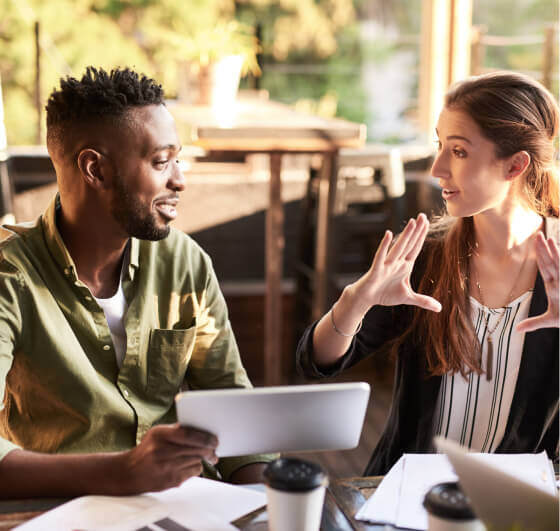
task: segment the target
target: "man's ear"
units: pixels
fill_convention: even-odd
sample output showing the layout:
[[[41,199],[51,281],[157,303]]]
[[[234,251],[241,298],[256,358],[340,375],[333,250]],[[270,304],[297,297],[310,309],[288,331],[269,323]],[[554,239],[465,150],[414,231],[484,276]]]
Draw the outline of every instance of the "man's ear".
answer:
[[[88,185],[94,188],[107,188],[107,173],[108,169],[107,165],[103,163],[103,155],[99,152],[91,148],[84,148],[79,153],[77,157],[77,164],[83,179]]]
[[[507,173],[506,178],[509,180],[513,180],[522,175],[528,167],[531,161],[530,155],[525,151],[519,151],[510,157],[507,167]]]

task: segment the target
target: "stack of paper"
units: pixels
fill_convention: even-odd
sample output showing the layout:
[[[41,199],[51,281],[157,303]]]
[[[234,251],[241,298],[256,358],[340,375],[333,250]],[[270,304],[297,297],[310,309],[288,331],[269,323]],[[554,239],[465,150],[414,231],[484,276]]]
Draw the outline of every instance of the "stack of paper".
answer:
[[[404,454],[390,470],[372,496],[357,513],[356,518],[367,522],[389,524],[399,527],[420,530],[427,530],[427,514],[422,504],[425,495],[433,485],[443,482],[454,481],[458,479],[446,455],[440,454]],[[556,493],[556,484],[552,467],[545,452],[538,454],[470,454],[484,462],[523,480],[523,481],[549,493]]]
[[[263,492],[197,477],[193,477],[178,487],[159,492],[127,497],[97,496],[87,496],[75,499],[23,524],[16,529],[20,531],[43,531],[47,529],[65,530],[128,531],[146,530],[157,531],[165,530],[234,531],[238,529],[228,523],[266,504],[266,496]]]

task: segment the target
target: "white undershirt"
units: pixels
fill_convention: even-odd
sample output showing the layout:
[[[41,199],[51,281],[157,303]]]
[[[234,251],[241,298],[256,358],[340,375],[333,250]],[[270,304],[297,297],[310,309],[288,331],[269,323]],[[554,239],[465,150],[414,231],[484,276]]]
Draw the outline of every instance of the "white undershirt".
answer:
[[[488,327],[492,331],[493,351],[493,367],[491,379],[488,381],[485,373],[479,375],[472,373],[465,379],[458,373],[443,375],[434,418],[434,431],[467,447],[479,452],[493,452],[500,444],[504,435],[518,376],[525,334],[516,331],[515,326],[528,315],[532,292],[528,291],[513,301],[504,309],[490,309],[480,304],[475,298],[470,297],[474,327],[482,348],[482,368],[486,369],[488,347],[487,340]],[[506,314],[495,330],[494,328],[504,310]],[[490,311],[489,323],[485,322]]]
[[[124,316],[127,307],[122,284],[122,274],[117,291],[111,298],[102,299],[95,297],[96,301],[103,310],[105,314],[112,338],[116,356],[116,360],[119,368],[121,367],[126,351],[126,331],[124,325]]]

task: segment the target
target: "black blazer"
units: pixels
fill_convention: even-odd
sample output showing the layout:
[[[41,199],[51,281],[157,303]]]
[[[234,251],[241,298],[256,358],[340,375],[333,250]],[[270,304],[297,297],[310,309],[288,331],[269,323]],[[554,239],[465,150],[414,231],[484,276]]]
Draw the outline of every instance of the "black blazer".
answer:
[[[503,439],[496,451],[502,453],[546,451],[552,460],[558,460],[559,421],[559,328],[548,328],[526,333],[517,382]],[[411,339],[402,345],[397,358],[391,410],[383,433],[365,471],[365,475],[384,475],[403,453],[421,453],[433,451],[433,419],[442,378],[438,376],[428,376],[423,346]],[[411,321],[414,308],[407,306],[385,307],[376,305],[365,316],[361,330],[354,338],[348,350],[342,358],[327,370],[316,366],[312,360],[313,349],[312,338],[316,323],[312,324],[304,333],[298,345],[296,356],[298,368],[308,377],[315,378],[335,375],[382,348],[384,344],[404,331]],[[530,305],[529,316],[536,316],[547,310],[547,299],[542,278],[538,272]],[[558,238],[558,219],[550,218],[546,220],[546,234]],[[419,256],[412,277],[413,287],[423,274],[423,260]]]

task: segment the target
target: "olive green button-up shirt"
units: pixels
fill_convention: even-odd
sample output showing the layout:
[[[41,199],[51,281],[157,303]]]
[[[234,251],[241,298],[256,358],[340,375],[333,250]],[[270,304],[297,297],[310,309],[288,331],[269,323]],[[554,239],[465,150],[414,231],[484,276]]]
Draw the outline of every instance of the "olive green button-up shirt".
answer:
[[[241,362],[224,301],[209,258],[193,240],[179,231],[172,230],[167,238],[156,242],[131,239],[129,243],[129,260],[122,279],[127,308],[123,319],[126,331],[126,354],[119,370],[109,327],[104,313],[85,284],[77,276],[75,266],[56,227],[56,215],[59,205],[57,197],[36,223],[7,226],[0,248],[0,424],[0,459],[18,446],[31,451],[68,453],[125,450],[137,445],[153,424],[176,422],[174,398],[179,390],[252,386]],[[269,455],[221,459],[218,468],[225,478],[245,463],[269,461]]]

